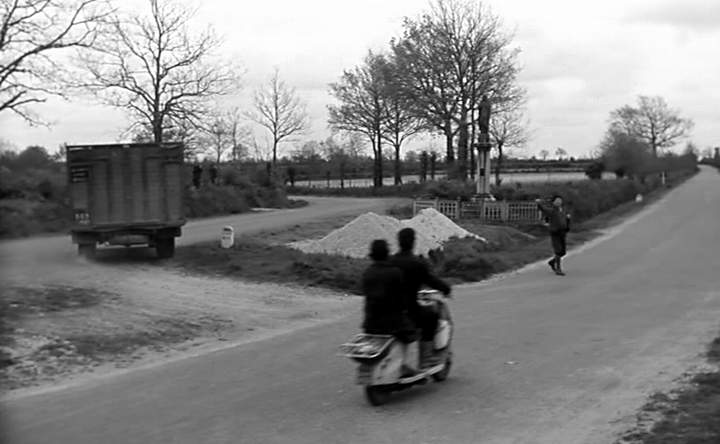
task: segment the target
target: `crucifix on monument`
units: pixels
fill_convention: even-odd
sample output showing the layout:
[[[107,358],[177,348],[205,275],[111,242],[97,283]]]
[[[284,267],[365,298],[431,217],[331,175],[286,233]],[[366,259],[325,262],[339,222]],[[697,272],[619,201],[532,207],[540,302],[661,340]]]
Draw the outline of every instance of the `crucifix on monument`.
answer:
[[[490,139],[489,131],[491,110],[491,105],[486,95],[482,97],[479,108],[478,124],[479,130],[479,139],[475,146],[478,150],[477,155],[477,167],[476,198],[480,200],[492,199],[490,192],[490,178],[491,170],[490,154],[492,146]]]

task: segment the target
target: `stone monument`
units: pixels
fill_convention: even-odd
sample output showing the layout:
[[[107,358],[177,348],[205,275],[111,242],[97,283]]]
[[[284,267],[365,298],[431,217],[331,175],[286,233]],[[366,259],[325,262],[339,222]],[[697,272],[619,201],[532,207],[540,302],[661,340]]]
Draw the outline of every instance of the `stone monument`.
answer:
[[[477,167],[476,198],[480,200],[491,199],[490,190],[490,174],[491,165],[490,161],[491,157],[490,153],[492,146],[489,133],[490,123],[491,105],[486,95],[483,97],[480,103],[478,120],[479,136],[478,143],[474,144],[478,151],[477,156]]]

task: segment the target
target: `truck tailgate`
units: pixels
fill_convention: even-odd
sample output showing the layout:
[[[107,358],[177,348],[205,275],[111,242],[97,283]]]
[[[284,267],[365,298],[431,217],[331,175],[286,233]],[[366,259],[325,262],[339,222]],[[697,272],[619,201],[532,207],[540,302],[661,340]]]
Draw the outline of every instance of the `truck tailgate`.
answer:
[[[133,225],[180,225],[184,224],[183,197],[182,146],[138,145],[104,145],[84,147],[80,146],[68,147],[67,155],[71,197],[77,225],[87,228],[100,228],[104,226]]]

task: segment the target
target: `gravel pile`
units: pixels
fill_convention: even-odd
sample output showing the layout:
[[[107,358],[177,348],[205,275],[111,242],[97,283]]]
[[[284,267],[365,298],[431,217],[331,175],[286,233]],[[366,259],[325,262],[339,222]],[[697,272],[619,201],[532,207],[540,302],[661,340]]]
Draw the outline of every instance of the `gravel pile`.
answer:
[[[414,218],[402,221],[389,216],[384,216],[373,213],[366,213],[358,217],[342,227],[317,240],[310,240],[290,243],[289,246],[307,253],[319,253],[334,254],[358,258],[368,257],[370,242],[375,239],[384,239],[388,241],[392,252],[398,251],[397,234],[400,229],[411,226],[416,232],[415,254],[427,255],[429,251],[442,248],[443,243],[453,237],[473,237],[484,240],[458,226],[448,218],[434,209],[426,209],[418,213]]]
[[[453,237],[463,238],[468,237],[473,237],[483,241],[487,241],[479,236],[464,229],[456,224],[450,219],[438,211],[433,208],[422,209],[414,218],[402,221],[405,226],[412,228],[418,233],[421,233],[437,244],[441,244]]]

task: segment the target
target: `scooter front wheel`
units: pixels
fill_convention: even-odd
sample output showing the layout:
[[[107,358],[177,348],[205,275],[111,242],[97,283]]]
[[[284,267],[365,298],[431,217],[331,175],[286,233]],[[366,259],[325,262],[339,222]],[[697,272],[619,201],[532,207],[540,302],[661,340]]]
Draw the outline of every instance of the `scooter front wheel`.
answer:
[[[432,375],[432,377],[436,382],[440,382],[444,381],[448,378],[450,371],[452,363],[452,353],[448,352],[444,368],[439,372]]]
[[[379,386],[365,386],[365,394],[368,401],[371,405],[375,406],[379,406],[384,404],[389,400],[390,392],[387,388]]]

